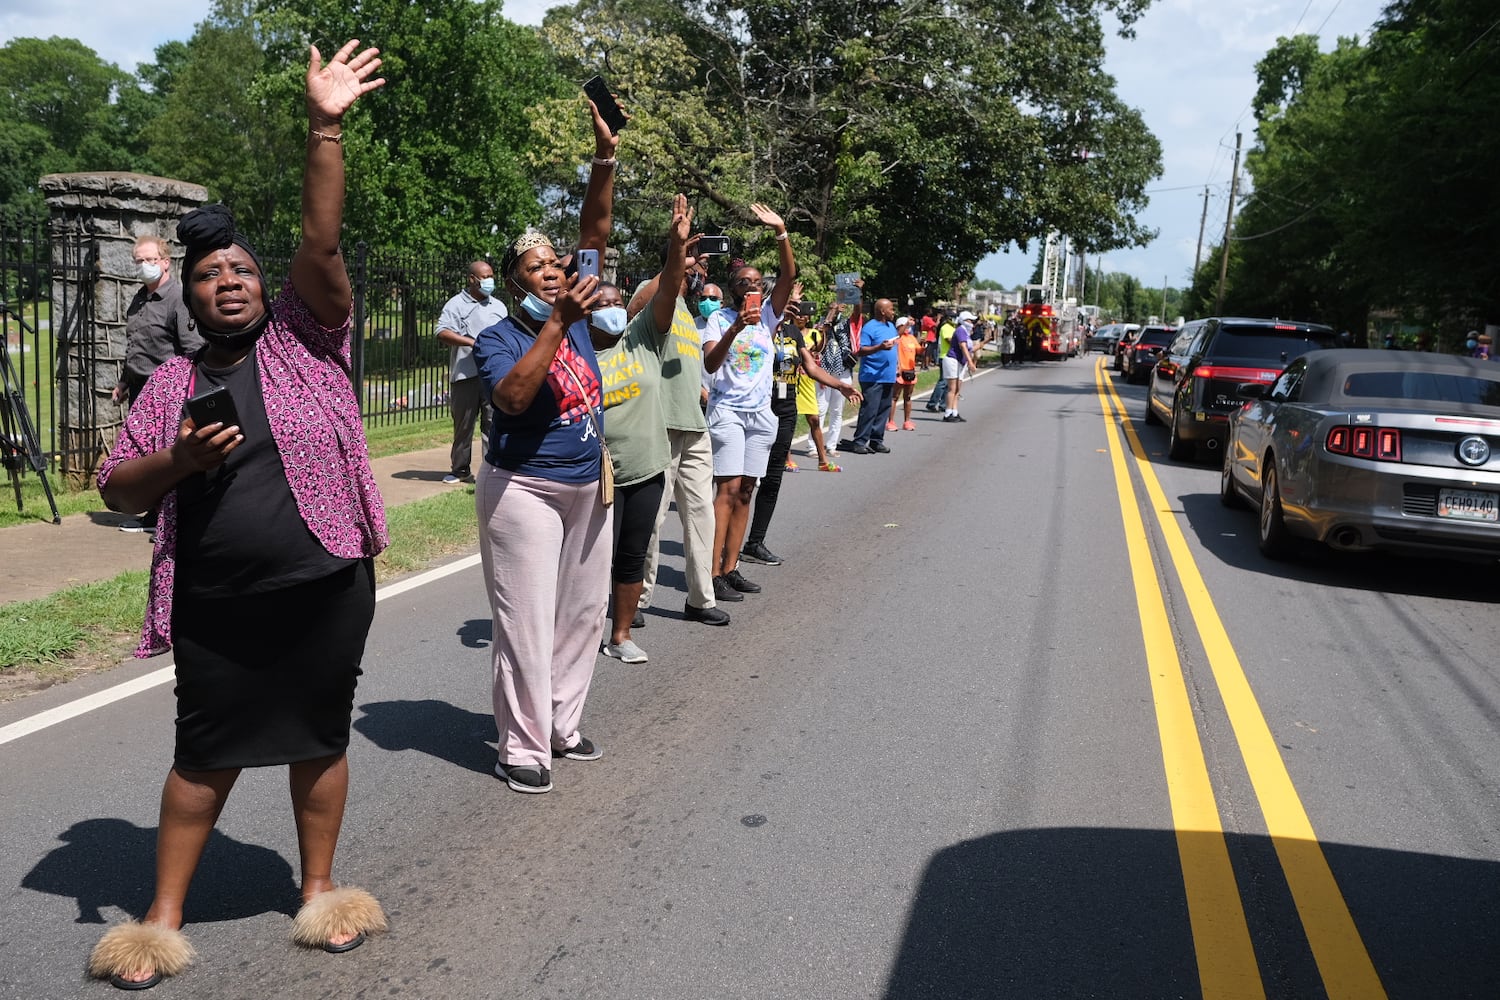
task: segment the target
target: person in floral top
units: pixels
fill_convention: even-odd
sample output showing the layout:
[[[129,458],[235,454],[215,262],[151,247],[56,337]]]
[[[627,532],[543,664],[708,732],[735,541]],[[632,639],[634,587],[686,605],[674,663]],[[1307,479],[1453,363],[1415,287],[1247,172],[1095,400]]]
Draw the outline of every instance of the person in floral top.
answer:
[[[174,762],[162,790],[154,896],[143,921],[112,927],[92,953],[89,971],[123,989],[143,989],[184,970],[195,955],[181,929],[184,899],[203,848],[242,768],[287,764],[301,859],[302,907],[292,926],[294,941],[331,952],[349,951],[386,925],[380,905],[362,889],[334,888],[332,866],[348,789],[347,749],[354,692],[374,607],[373,558],[388,542],[382,501],[374,483],[350,377],[351,287],[339,249],[344,191],[341,119],[357,98],[381,85],[378,50],[349,41],[326,63],[312,46],[305,90],[309,122],[303,183],[303,237],[280,297],[273,301],[259,259],[222,204],[197,209],[180,220],[176,236],[185,246],[182,293],[206,346],[194,355],[166,361],[148,379],[97,482],[110,509],[133,514],[161,504],[147,612],[137,656],[175,650],[177,710]],[[187,412],[212,390],[233,419],[198,425]]]

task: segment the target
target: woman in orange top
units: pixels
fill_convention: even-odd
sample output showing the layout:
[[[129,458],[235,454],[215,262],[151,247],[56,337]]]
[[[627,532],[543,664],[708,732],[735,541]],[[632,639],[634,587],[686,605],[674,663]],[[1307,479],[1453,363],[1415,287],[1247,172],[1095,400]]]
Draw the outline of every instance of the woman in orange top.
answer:
[[[917,358],[920,345],[914,332],[910,317],[902,316],[895,322],[898,330],[897,346],[897,376],[887,426],[888,432],[897,430],[896,417],[898,405],[904,402],[904,421],[900,429],[915,430],[915,424],[911,421],[912,398],[917,378]]]

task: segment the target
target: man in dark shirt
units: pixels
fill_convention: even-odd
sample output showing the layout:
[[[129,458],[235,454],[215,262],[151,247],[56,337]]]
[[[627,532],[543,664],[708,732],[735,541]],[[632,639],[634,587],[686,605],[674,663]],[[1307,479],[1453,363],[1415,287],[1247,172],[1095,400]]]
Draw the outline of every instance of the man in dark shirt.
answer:
[[[117,402],[134,401],[152,372],[163,362],[176,355],[192,355],[202,344],[202,339],[191,326],[181,288],[171,274],[172,263],[161,240],[153,236],[142,236],[136,242],[133,256],[143,287],[137,291],[127,309],[125,367],[120,381],[111,397]]]
[[[142,285],[127,308],[125,363],[121,378],[111,394],[115,403],[134,402],[151,374],[161,364],[175,355],[193,355],[204,343],[191,324],[181,287],[173,278],[167,248],[158,237],[147,235],[137,239],[132,254]],[[154,509],[138,521],[131,518],[120,525],[122,532],[155,531],[156,513]]]

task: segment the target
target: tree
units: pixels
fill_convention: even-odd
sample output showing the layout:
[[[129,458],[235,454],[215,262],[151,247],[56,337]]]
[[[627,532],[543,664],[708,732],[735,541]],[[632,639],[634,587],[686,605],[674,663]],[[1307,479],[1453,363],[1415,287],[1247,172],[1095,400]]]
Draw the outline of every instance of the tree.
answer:
[[[458,255],[496,254],[505,238],[541,218],[537,195],[524,155],[530,134],[526,108],[561,90],[551,57],[535,31],[504,20],[499,0],[479,0],[458,4],[437,0],[360,0],[262,0],[257,9],[271,72],[261,81],[266,93],[300,111],[301,81],[310,40],[328,57],[347,39],[356,37],[381,49],[382,74],[393,82],[356,106],[344,134],[349,177],[345,225],[367,241],[425,252]]]
[[[42,201],[35,185],[42,174],[80,169],[131,169],[129,154],[109,141],[113,99],[128,77],[77,40],[54,37],[48,39],[16,38],[0,49],[0,207],[40,206]]]
[[[1500,78],[1492,70],[1500,43],[1490,10],[1465,0],[1399,0],[1389,5],[1365,46],[1343,39],[1331,53],[1319,54],[1310,39],[1282,39],[1258,66],[1258,142],[1245,161],[1255,185],[1236,225],[1226,309],[1324,320],[1340,328],[1363,331],[1370,306],[1394,307],[1410,318],[1455,335],[1481,321],[1500,319],[1500,276],[1490,264],[1487,250],[1500,236],[1500,195],[1493,182],[1493,165],[1500,152],[1500,135],[1486,126],[1500,97]]]
[[[638,167],[619,178],[623,203],[663,204],[672,189],[687,190],[736,234],[751,240],[746,257],[768,265],[775,256],[764,235],[744,225],[748,200],[772,201],[788,220],[811,283],[822,283],[834,269],[860,269],[873,289],[898,297],[945,291],[970,274],[978,259],[1013,241],[1026,243],[1056,228],[1103,250],[1139,244],[1151,237],[1131,214],[1144,204],[1144,184],[1159,172],[1160,149],[1137,115],[1113,95],[1113,80],[1101,72],[1103,12],[1112,10],[1127,29],[1150,0],[947,2],[908,0],[873,5],[857,0],[773,0],[746,8],[717,0],[583,0],[548,14],[546,29],[567,75],[579,79],[603,65],[637,117],[623,151]],[[553,137],[564,118],[577,122],[551,148],[577,148],[584,127],[576,112],[540,108],[538,116]],[[1109,146],[1108,159],[1083,155]]]

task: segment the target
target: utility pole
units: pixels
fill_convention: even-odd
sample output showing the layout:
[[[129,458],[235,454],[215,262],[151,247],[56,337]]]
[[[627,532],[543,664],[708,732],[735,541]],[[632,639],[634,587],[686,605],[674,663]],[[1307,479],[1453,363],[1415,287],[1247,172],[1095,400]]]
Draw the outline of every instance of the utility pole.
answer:
[[[1167,316],[1167,283],[1168,277],[1164,276],[1162,295],[1161,323],[1166,324],[1169,322]]]
[[[1207,212],[1210,190],[1206,185],[1203,195],[1203,205],[1200,220],[1200,228],[1195,255],[1195,262],[1193,270],[1193,280],[1196,281],[1196,274],[1200,265],[1202,244],[1205,231]]]
[[[1230,193],[1224,238],[1221,255],[1221,266],[1214,311],[1216,315],[1221,312],[1227,274],[1227,268],[1232,232],[1234,209],[1237,196],[1238,168],[1241,148],[1241,133],[1237,133]]]

